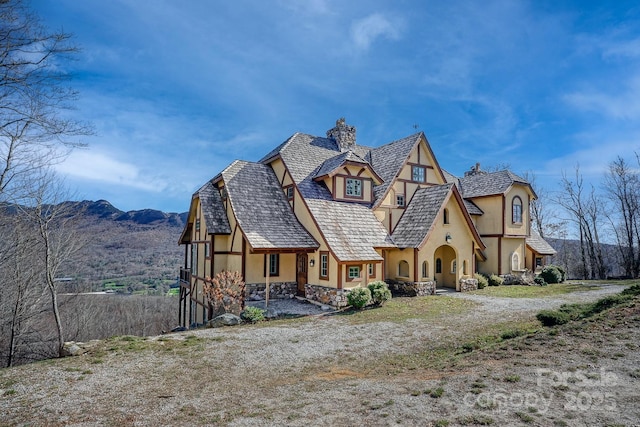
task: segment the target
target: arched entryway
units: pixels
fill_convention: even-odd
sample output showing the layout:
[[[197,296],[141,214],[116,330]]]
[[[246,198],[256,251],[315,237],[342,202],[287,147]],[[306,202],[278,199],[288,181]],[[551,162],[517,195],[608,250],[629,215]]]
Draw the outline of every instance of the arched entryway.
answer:
[[[434,256],[434,276],[437,282],[437,287],[444,287],[456,289],[457,282],[456,278],[458,268],[456,258],[456,252],[451,246],[443,245],[436,250]]]

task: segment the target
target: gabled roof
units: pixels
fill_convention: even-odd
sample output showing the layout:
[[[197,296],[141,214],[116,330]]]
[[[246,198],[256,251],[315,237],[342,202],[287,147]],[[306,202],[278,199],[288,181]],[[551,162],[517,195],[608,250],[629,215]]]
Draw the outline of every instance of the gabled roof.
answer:
[[[397,225],[392,234],[393,241],[401,248],[415,248],[419,247],[433,226],[445,200],[446,200],[453,186],[452,183],[442,185],[429,187],[421,189],[416,192]]]
[[[529,246],[531,250],[541,255],[554,255],[557,253],[555,249],[539,235],[536,231],[532,229],[530,237],[526,238],[526,242],[527,246]]]
[[[464,198],[469,198],[503,194],[507,192],[510,187],[515,184],[520,184],[528,186],[535,198],[535,194],[528,181],[523,178],[518,176],[507,170],[488,173],[478,173],[459,178],[459,186]]]
[[[197,195],[200,200],[202,210],[208,234],[230,234],[231,230],[225,210],[223,202],[219,192],[215,186],[209,181],[196,192]]]
[[[339,261],[374,261],[383,259],[373,248],[395,247],[385,228],[378,220],[368,206],[356,203],[334,201],[328,189],[321,183],[313,180],[322,169],[329,170],[334,165],[344,161],[349,157],[353,160],[359,158],[365,161],[370,149],[362,146],[355,146],[352,154],[341,153],[334,140],[298,133],[290,138],[283,144],[263,158],[266,163],[280,156],[285,165],[316,222],[330,249]]]
[[[428,187],[417,190],[392,234],[392,239],[399,248],[418,248],[422,246],[435,226],[438,217],[445,204],[452,196],[456,200],[471,232],[478,246],[478,251],[486,248],[471,219],[468,212],[463,208],[464,202],[456,186],[452,182],[441,185]]]
[[[320,246],[299,222],[292,211],[290,206],[271,167],[265,164],[242,161],[235,161],[220,174],[222,178],[239,227],[253,250],[260,250],[264,251],[280,249],[316,249]]]
[[[467,210],[471,215],[482,215],[485,213],[477,205],[470,200],[466,199],[464,199],[464,203]]]
[[[192,224],[196,206],[195,201],[199,198],[206,228],[208,234],[230,234],[231,230],[222,200],[218,191],[214,184],[209,181],[193,194],[189,214],[189,218],[181,235],[179,242],[181,244],[189,243],[191,234]]]
[[[422,135],[422,132],[414,134],[390,143],[373,149],[370,152],[371,163],[373,167],[383,180],[382,184],[374,188],[374,195],[377,202],[384,197],[390,185],[399,173],[414,147],[418,144]]]
[[[396,247],[385,228],[376,218],[370,209],[366,206],[358,204],[337,202],[329,200],[307,199],[307,205],[326,241],[333,253],[339,261],[374,261],[383,259],[373,248],[391,248]]]
[[[360,165],[369,170],[370,175],[374,178],[375,183],[380,184],[382,180],[367,160],[350,150],[349,150],[324,161],[315,175],[313,179],[318,180],[335,173],[347,164]]]

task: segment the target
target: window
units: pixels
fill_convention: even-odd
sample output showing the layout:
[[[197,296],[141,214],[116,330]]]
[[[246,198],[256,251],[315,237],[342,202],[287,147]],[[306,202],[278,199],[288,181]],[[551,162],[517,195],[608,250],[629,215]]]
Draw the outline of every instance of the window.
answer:
[[[512,271],[516,271],[520,270],[520,266],[519,257],[518,253],[514,252],[512,256]]]
[[[346,180],[346,186],[345,195],[349,197],[362,197],[362,179],[348,178]]]
[[[513,198],[512,205],[512,222],[516,224],[522,224],[522,200],[517,196]]]
[[[436,258],[436,274],[438,274],[442,273],[442,261],[439,257],[437,260]]]
[[[266,254],[265,257],[265,266],[269,268],[268,273],[269,271],[269,276],[278,276],[279,274],[279,254]],[[266,277],[267,272],[265,267],[265,276]]]
[[[451,274],[456,273],[457,267],[457,261],[455,260],[454,259],[451,263]]]
[[[399,263],[398,268],[398,276],[401,277],[409,277],[409,265],[407,261],[403,260],[402,259]]]
[[[320,278],[328,278],[329,262],[328,252],[321,252],[320,255],[320,270],[319,272]]]
[[[443,223],[445,224],[449,224],[449,213],[448,209],[445,208],[443,212]]]
[[[351,280],[352,280],[356,279],[360,277],[360,266],[349,266],[348,269],[348,279]]]
[[[191,249],[191,272],[193,275],[197,275],[198,256],[197,245],[198,244],[192,244]]]
[[[536,257],[535,260],[536,268],[541,268],[543,265],[543,261],[542,257]]]
[[[205,258],[210,258],[210,243],[208,242],[206,243],[205,244]]]
[[[468,266],[467,260],[465,260],[463,261],[463,265],[462,269],[463,269],[462,273],[463,275],[467,275],[468,274],[467,269],[468,271],[467,264]]]
[[[424,167],[420,166],[412,166],[412,181],[424,183],[426,180],[426,171]]]
[[[428,265],[427,261],[424,261],[422,264],[422,276],[423,278],[427,278],[428,276]]]
[[[375,277],[375,264],[371,263],[369,264],[368,265],[368,275],[370,278]]]
[[[294,196],[294,187],[292,186],[287,186],[289,187],[285,187],[285,193],[289,201],[293,200]]]
[[[228,195],[226,188],[227,187],[221,187],[220,190],[220,194],[223,201],[227,199]]]
[[[398,207],[405,207],[405,196],[400,194],[398,195],[396,195],[396,203]]]
[[[200,223],[201,223],[200,219],[196,219],[195,226],[196,231],[199,231],[201,226]]]

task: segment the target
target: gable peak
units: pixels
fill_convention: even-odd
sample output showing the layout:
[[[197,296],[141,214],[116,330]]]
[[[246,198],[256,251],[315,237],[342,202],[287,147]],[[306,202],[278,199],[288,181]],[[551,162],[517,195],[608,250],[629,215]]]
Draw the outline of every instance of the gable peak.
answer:
[[[356,144],[356,129],[354,126],[346,124],[345,117],[338,119],[334,128],[328,130],[326,134],[328,138],[334,140],[337,144],[341,152],[344,152],[352,149]]]

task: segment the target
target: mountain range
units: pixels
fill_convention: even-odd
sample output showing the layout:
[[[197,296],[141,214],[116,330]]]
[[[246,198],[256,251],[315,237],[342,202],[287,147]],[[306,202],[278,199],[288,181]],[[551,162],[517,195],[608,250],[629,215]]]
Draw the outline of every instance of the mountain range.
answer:
[[[119,210],[106,200],[90,201],[86,200],[78,202],[65,202],[77,206],[77,209],[85,213],[86,215],[108,220],[119,221],[130,221],[136,224],[145,225],[158,225],[165,224],[169,226],[184,227],[188,213],[167,213],[157,210],[149,209],[126,211]]]

